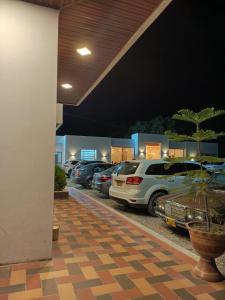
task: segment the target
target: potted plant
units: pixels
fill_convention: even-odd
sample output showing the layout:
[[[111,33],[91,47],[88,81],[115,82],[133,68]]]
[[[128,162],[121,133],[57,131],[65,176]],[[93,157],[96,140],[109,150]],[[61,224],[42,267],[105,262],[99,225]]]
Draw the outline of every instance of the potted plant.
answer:
[[[191,178],[191,186],[190,193],[192,193],[196,204],[196,208],[200,206],[205,215],[205,220],[196,222],[190,222],[186,224],[189,231],[191,241],[194,248],[200,256],[200,260],[193,270],[193,273],[204,280],[211,281],[222,281],[224,278],[218,269],[215,262],[215,258],[219,257],[225,250],[225,228],[224,226],[212,223],[213,213],[209,208],[209,201],[207,196],[208,192],[207,187],[207,180],[209,176],[208,172],[203,167],[203,162],[207,161],[211,163],[225,161],[223,159],[216,157],[201,155],[201,142],[216,139],[220,136],[224,136],[225,132],[217,133],[212,130],[205,130],[200,128],[200,126],[203,122],[221,115],[225,113],[225,110],[216,110],[213,108],[206,108],[197,113],[187,109],[178,110],[178,113],[173,116],[173,119],[189,122],[195,125],[196,129],[192,135],[179,134],[169,131],[164,132],[170,140],[179,141],[192,141],[197,143],[197,154],[195,158],[200,164],[200,170],[187,172],[188,177]],[[193,159],[193,157],[187,156],[183,159],[188,160]],[[171,163],[182,159],[180,158],[174,158]]]
[[[63,169],[57,165],[55,167],[55,175],[54,192],[54,198],[57,199],[68,199],[69,194],[68,191],[64,190],[65,187],[67,183],[66,181],[66,177],[65,173]]]

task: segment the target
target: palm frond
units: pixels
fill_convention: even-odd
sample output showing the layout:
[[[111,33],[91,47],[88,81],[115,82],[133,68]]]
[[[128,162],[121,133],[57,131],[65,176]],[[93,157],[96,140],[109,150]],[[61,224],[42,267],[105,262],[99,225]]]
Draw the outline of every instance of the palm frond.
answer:
[[[178,120],[180,120],[190,122],[196,124],[200,124],[203,122],[221,115],[224,114],[225,114],[225,110],[216,110],[212,107],[213,108],[208,108],[204,109],[199,112],[195,112],[191,110],[187,109],[183,109],[179,110],[177,114],[174,114],[172,118]]]
[[[200,130],[197,132],[193,133],[192,137],[192,141],[193,140],[197,142],[205,141],[210,140],[216,139],[221,136],[225,136],[225,133],[224,132],[216,133],[215,131],[211,130]]]

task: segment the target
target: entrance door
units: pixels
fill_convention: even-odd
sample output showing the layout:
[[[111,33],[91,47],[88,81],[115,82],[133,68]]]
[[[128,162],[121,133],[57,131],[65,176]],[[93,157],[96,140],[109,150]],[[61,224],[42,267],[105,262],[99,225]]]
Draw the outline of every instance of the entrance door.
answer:
[[[114,163],[120,163],[118,162],[122,161],[122,148],[120,147],[111,147],[111,161]]]
[[[146,146],[146,159],[160,159],[161,157],[161,144],[159,143],[148,143]]]

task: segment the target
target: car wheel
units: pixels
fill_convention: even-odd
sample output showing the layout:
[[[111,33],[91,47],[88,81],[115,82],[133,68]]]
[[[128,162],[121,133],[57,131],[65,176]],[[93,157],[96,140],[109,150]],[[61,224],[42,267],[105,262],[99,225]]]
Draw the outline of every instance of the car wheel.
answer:
[[[91,189],[92,185],[92,179],[88,179],[86,184],[86,188]]]
[[[156,192],[156,193],[152,195],[149,201],[147,209],[149,214],[154,217],[156,217],[157,216],[155,212],[155,209],[157,202],[158,197],[165,195],[167,193],[161,192]]]

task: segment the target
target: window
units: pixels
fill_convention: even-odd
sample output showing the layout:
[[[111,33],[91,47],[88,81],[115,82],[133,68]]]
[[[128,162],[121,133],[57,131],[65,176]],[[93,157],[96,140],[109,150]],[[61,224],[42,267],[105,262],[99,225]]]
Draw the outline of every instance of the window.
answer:
[[[169,158],[184,157],[184,149],[169,149],[168,152],[168,156]]]
[[[81,152],[81,160],[85,160],[89,161],[96,160],[96,150],[92,149],[82,149]]]
[[[145,173],[147,175],[163,175],[165,174],[164,167],[165,164],[153,164],[151,165],[150,165],[147,169]]]
[[[174,163],[174,165],[173,163],[167,171],[167,175],[173,175],[177,173],[184,172],[186,172],[187,171],[185,167],[185,164],[183,163]]]
[[[200,170],[200,165],[198,164],[189,163],[185,163],[185,164],[187,171]]]
[[[134,156],[134,153],[133,148],[129,148],[115,147],[111,147],[111,158],[112,162],[116,163],[127,160],[133,160]]]
[[[134,162],[125,162],[121,163],[116,173],[123,175],[127,175],[134,174],[136,171],[139,165],[140,164],[136,162],[132,163]]]
[[[209,188],[214,189],[225,190],[225,175],[218,173],[220,174],[215,174],[211,180],[209,182]]]
[[[58,164],[62,164],[62,152],[56,152],[55,155],[55,163]]]
[[[93,170],[94,173],[97,173],[102,171],[106,169],[105,168],[104,166],[96,166]]]

